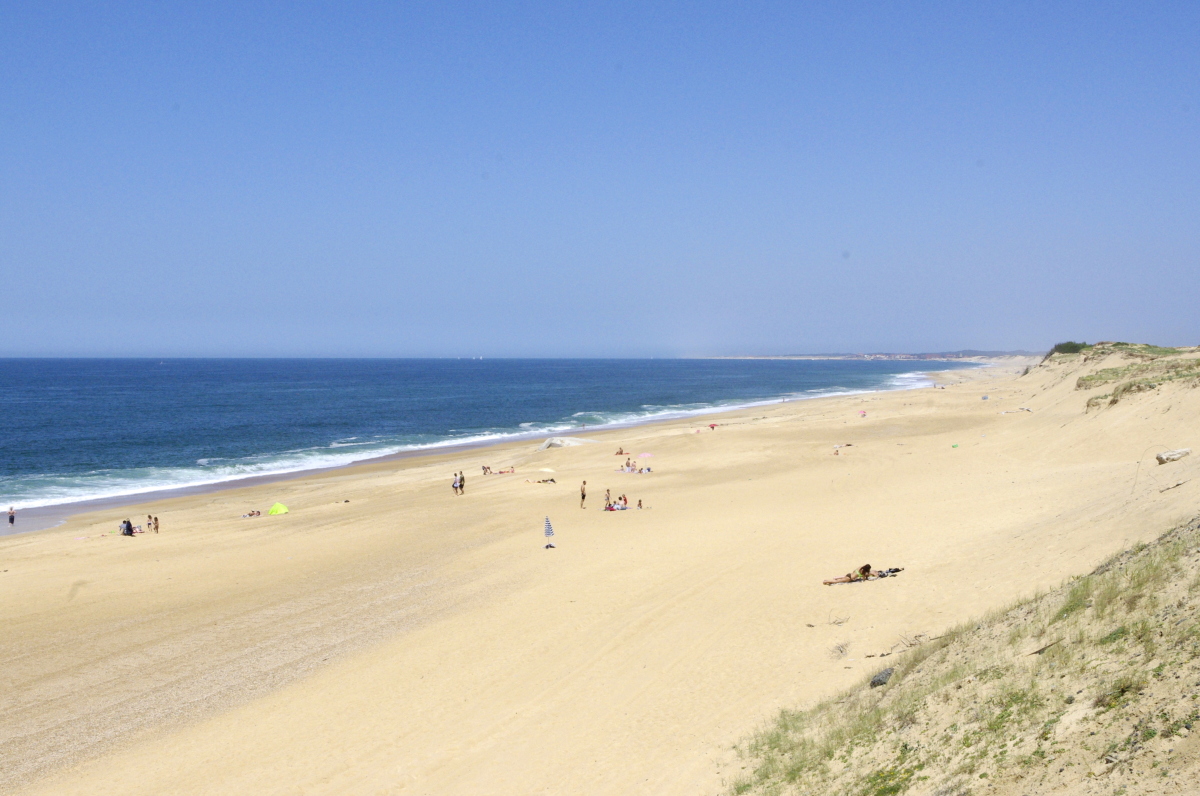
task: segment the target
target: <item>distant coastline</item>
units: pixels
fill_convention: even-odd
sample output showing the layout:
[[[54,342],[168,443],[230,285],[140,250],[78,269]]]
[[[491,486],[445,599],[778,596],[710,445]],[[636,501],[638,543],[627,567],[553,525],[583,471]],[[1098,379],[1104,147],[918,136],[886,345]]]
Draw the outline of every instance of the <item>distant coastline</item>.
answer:
[[[942,361],[946,360],[983,361],[1017,357],[1041,356],[1046,352],[1014,351],[992,351],[962,350],[951,352],[925,353],[847,353],[811,354],[749,355],[736,355],[703,357],[709,359],[767,360],[873,360],[896,361]]]

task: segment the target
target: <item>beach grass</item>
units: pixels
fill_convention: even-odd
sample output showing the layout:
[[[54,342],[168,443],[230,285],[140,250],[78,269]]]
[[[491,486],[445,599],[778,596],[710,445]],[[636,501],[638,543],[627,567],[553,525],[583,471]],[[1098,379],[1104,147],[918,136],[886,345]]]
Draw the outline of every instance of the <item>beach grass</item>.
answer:
[[[784,710],[767,726],[737,747],[749,766],[729,792],[757,794],[902,794],[919,782],[926,793],[971,793],[976,786],[1021,782],[1028,792],[1045,792],[1082,776],[1097,776],[1117,769],[1135,778],[1157,768],[1154,740],[1187,735],[1200,718],[1194,682],[1200,653],[1200,614],[1190,600],[1200,587],[1200,522],[1200,517],[1167,533],[1152,544],[1136,546],[1108,560],[1090,574],[951,631],[902,654],[887,685],[872,689],[866,680],[839,695],[802,710]]]

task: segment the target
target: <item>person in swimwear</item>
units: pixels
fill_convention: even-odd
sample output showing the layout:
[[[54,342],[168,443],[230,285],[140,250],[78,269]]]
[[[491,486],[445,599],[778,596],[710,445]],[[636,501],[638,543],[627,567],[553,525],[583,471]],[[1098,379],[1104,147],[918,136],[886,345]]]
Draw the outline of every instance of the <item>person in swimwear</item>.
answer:
[[[875,579],[891,577],[903,571],[903,568],[893,568],[881,571],[876,570],[872,570],[869,564],[865,564],[857,570],[844,576],[829,580],[823,581],[823,585],[832,585],[836,584],[858,582]]]

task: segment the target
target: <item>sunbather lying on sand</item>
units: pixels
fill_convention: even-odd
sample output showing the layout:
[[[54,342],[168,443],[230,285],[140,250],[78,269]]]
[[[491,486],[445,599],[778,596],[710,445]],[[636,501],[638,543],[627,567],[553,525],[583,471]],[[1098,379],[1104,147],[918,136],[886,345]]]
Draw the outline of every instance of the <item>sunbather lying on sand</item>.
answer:
[[[829,580],[823,581],[823,585],[832,585],[836,584],[858,582],[895,576],[898,573],[903,571],[903,568],[892,568],[885,570],[872,570],[869,564],[865,564],[857,570],[844,576]]]

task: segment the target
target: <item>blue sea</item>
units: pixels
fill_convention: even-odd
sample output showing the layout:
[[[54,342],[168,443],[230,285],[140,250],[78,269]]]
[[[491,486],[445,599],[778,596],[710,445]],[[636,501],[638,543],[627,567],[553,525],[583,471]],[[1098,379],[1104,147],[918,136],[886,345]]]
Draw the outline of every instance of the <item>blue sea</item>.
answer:
[[[822,360],[381,360],[213,359],[124,360],[0,359],[0,507],[30,508],[335,466],[406,451],[561,434],[699,414],[743,406],[835,394],[926,386],[921,371],[971,367],[961,362]]]

